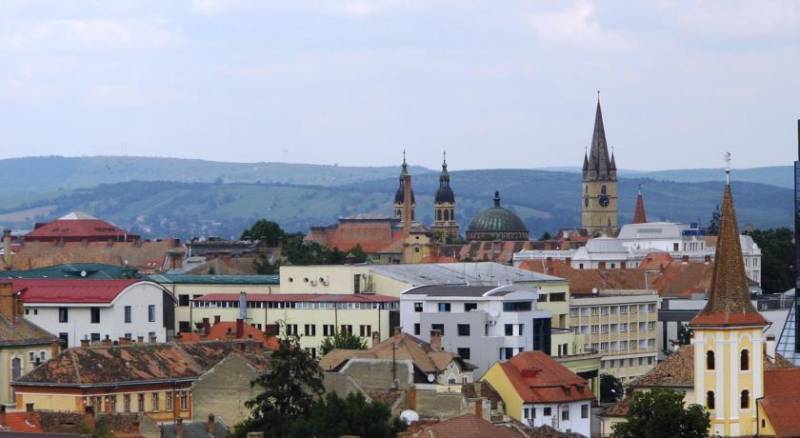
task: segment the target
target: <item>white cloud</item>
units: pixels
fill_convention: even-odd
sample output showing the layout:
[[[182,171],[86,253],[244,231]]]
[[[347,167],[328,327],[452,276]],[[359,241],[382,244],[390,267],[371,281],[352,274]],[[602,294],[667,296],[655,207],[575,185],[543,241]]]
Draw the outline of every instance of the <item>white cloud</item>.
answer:
[[[205,15],[216,15],[227,11],[239,5],[239,0],[192,0],[190,9],[194,13]]]
[[[594,5],[586,1],[579,1],[574,3],[567,9],[558,11],[535,13],[531,18],[531,23],[537,38],[541,41],[558,45],[590,49],[596,49],[616,51],[622,51],[631,49],[635,46],[634,42],[626,38],[622,34],[602,27],[594,16],[595,10]]]
[[[780,38],[800,36],[800,3],[793,0],[786,1],[774,0],[736,0],[710,1],[686,3],[665,2],[661,6],[676,16],[679,25],[696,34],[731,39],[766,38]]]
[[[132,19],[58,19],[25,23],[0,32],[0,49],[18,50],[41,49],[92,50],[101,49],[159,49],[179,46],[186,40],[183,33],[170,27],[165,20],[157,19],[150,20]]]

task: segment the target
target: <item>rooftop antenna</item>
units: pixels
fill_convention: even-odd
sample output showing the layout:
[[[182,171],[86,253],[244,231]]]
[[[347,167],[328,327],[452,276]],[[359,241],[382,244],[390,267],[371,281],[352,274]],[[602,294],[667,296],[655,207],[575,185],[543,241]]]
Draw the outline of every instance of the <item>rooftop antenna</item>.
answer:
[[[731,154],[730,152],[726,152],[724,156],[724,159],[726,163],[725,171],[726,177],[726,185],[730,185],[730,173],[731,169],[730,166],[731,158]]]

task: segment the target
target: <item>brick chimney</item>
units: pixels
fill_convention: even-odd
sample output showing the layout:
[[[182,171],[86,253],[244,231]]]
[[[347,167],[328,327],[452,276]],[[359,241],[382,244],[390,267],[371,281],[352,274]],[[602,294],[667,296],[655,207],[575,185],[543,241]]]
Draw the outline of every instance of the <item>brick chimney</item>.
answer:
[[[51,342],[51,357],[55,357],[56,356],[60,353],[61,349],[61,344],[59,340],[58,340]]]
[[[95,413],[94,406],[84,406],[84,413],[83,420],[86,427],[92,431],[95,429],[96,422],[95,419]]]
[[[430,343],[432,350],[437,352],[442,351],[442,335],[441,331],[437,330],[432,330],[430,334]]]
[[[7,269],[11,269],[12,264],[13,260],[12,241],[11,230],[5,229],[3,232],[3,248],[4,250],[3,259]]]
[[[81,347],[84,348],[89,346],[90,344],[90,340],[87,338],[83,338],[85,339],[81,339],[80,344]]]
[[[208,415],[207,427],[207,431],[209,435],[213,437],[215,435],[213,435],[216,429],[215,417],[216,416],[212,413]]]
[[[13,292],[12,286],[12,282],[0,282],[0,315],[9,320],[13,321],[14,318],[22,315],[22,304],[17,293]]]
[[[239,317],[236,321],[235,330],[235,338],[238,339],[242,339],[244,336],[244,322],[245,321],[240,318]]]

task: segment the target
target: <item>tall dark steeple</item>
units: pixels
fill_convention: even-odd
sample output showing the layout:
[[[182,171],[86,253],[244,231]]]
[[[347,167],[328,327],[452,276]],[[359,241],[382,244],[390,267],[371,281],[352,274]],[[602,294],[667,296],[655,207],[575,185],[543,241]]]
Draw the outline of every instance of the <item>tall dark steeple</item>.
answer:
[[[612,157],[610,157],[607,144],[600,102],[598,94],[594,127],[588,159],[588,165],[583,173],[583,181],[609,180],[616,180],[616,164]]]
[[[610,154],[606,138],[601,106],[598,91],[598,97],[593,131],[589,151],[585,153],[582,174],[582,210],[581,224],[590,236],[615,236],[618,231],[617,206],[617,167],[614,153]]]
[[[449,239],[455,239],[458,237],[459,229],[458,225],[455,221],[454,210],[455,212],[455,198],[454,193],[450,185],[450,177],[447,166],[446,156],[446,152],[443,152],[443,156],[442,169],[439,178],[439,186],[435,194],[434,205],[434,222],[432,228],[435,234],[439,236],[439,241],[446,241]]]
[[[646,223],[647,221],[644,203],[643,197],[640,184],[638,191],[635,206],[634,216],[631,224],[639,224]]]
[[[403,154],[403,159],[401,169],[401,173],[399,177],[399,185],[395,195],[394,202],[395,216],[402,219],[403,215],[403,208],[405,193],[405,181],[407,177],[410,182],[410,177],[406,160],[406,153],[404,149]],[[413,190],[410,191],[411,197],[411,217],[412,221],[415,220],[415,200]]]

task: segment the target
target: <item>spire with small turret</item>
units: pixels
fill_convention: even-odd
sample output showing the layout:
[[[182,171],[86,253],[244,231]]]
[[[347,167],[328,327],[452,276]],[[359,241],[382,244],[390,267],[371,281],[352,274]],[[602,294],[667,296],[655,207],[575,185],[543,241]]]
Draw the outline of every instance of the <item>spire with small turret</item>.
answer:
[[[447,164],[446,155],[446,151],[443,151],[442,169],[439,178],[439,186],[435,194],[434,203],[434,221],[432,229],[439,237],[441,241],[458,238],[459,228],[454,216],[455,208],[455,196],[450,184],[450,177]]]
[[[410,176],[406,159],[406,151],[403,149],[403,158],[401,168],[401,173],[399,177],[399,186],[395,194],[394,203],[395,216],[398,218],[402,218],[403,214],[403,208],[405,192],[405,179],[409,178],[410,181]],[[411,197],[411,219],[415,220],[415,199],[413,190],[410,191]]]

